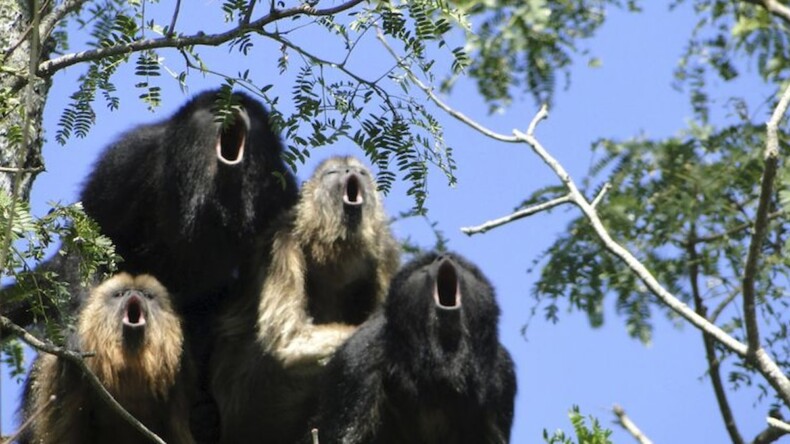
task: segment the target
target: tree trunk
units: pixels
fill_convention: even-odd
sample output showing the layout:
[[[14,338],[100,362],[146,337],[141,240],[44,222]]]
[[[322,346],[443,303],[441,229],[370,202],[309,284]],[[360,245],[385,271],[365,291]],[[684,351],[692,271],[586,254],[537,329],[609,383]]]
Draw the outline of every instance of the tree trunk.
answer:
[[[31,87],[25,87],[29,79],[28,69],[31,64],[31,57],[35,57],[35,65],[43,58],[48,58],[50,45],[37,45],[31,49],[31,40],[38,41],[37,35],[33,36],[31,22],[33,9],[42,2],[34,0],[0,0],[0,176],[0,189],[10,194],[14,192],[20,199],[29,200],[31,186],[35,176],[44,168],[41,152],[43,141],[42,119],[45,102],[51,80],[35,78]],[[27,133],[27,144],[22,143],[23,135]],[[26,123],[26,114],[30,117]]]

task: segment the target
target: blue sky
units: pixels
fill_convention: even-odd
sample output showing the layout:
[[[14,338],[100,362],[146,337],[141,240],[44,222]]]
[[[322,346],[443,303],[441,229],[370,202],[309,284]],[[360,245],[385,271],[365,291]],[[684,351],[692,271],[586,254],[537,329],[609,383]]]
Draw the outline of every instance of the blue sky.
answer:
[[[571,429],[566,413],[575,404],[613,430],[614,442],[629,442],[633,439],[612,422],[611,406],[618,403],[654,442],[728,442],[708,378],[700,333],[688,326],[680,327],[658,315],[652,346],[647,347],[628,337],[623,321],[614,313],[614,299],[606,300],[606,325],[592,330],[583,314],[562,312],[560,324],[550,324],[539,316],[529,318],[534,302],[529,293],[537,275],[526,273],[533,261],[577,214],[572,207],[536,215],[482,235],[467,237],[458,229],[507,214],[536,188],[559,183],[548,168],[524,145],[503,144],[487,139],[437,111],[449,145],[455,149],[458,184],[452,188],[437,170],[432,173],[427,204],[431,218],[450,240],[449,247],[478,264],[495,286],[502,311],[500,337],[516,361],[519,387],[512,443],[542,442],[542,429]],[[685,95],[671,88],[673,70],[695,23],[688,6],[669,13],[666,6],[648,2],[644,14],[611,13],[602,31],[585,45],[604,62],[600,68],[588,68],[584,59],[577,60],[569,89],[558,91],[549,119],[539,126],[536,135],[576,179],[581,179],[593,160],[589,144],[600,137],[666,137],[684,128],[692,112]],[[122,86],[120,111],[101,114],[93,131],[84,139],[72,139],[64,148],[54,141],[57,120],[83,68],[78,65],[56,75],[47,106],[45,125],[49,141],[45,147],[47,171],[39,176],[32,195],[33,210],[42,215],[50,201],[72,202],[97,153],[121,132],[168,115],[186,100],[174,81],[161,78],[165,104],[152,114],[134,98],[140,93],[132,88],[131,69],[125,69],[115,83]],[[461,81],[446,102],[492,129],[508,135],[514,127],[524,130],[537,109],[527,94],[502,114],[489,115],[470,83]],[[209,64],[232,74],[250,67],[260,72],[259,83],[273,83],[285,100],[292,86],[286,79],[278,84],[276,66],[277,45],[260,42],[248,58],[221,48],[205,52]],[[754,392],[743,391],[730,395],[740,430],[748,440],[764,428],[767,405],[758,403]],[[18,403],[20,386],[3,369],[1,382],[0,424],[5,435],[13,430],[12,414]],[[746,70],[745,79],[733,84],[716,84],[718,97],[748,92],[751,103],[760,103],[771,92],[758,84],[756,72]],[[420,220],[397,222],[394,233],[427,246],[433,242],[428,225]],[[401,182],[386,198],[386,206],[391,215],[409,209],[413,204]],[[297,175],[305,179],[319,161],[334,153],[359,153],[350,144],[317,151]],[[220,84],[220,78],[193,73],[188,82],[192,94]],[[390,63],[380,51],[370,53],[371,45],[362,56],[364,64]],[[205,15],[220,12],[217,2],[205,2]],[[167,64],[180,68],[178,56],[165,54]],[[179,22],[194,27],[197,18],[183,15]],[[770,110],[762,109],[759,119],[766,120]],[[520,328],[530,320],[526,338]]]

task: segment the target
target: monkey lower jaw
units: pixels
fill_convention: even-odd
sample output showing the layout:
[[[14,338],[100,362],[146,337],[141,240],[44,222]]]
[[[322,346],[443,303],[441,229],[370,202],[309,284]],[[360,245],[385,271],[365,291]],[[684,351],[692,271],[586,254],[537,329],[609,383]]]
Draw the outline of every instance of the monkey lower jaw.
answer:
[[[143,345],[145,337],[145,325],[135,325],[123,324],[123,346],[125,350],[132,352],[137,352]]]

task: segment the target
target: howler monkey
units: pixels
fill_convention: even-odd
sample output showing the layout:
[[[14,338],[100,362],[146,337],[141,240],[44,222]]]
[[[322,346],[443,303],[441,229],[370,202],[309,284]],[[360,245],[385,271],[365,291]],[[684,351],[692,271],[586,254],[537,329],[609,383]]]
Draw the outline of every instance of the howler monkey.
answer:
[[[334,157],[322,162],[302,188],[299,203],[277,223],[267,261],[251,290],[258,295],[257,317],[255,307],[239,306],[222,315],[218,342],[212,359],[213,391],[222,415],[222,443],[251,442],[263,435],[269,443],[295,442],[304,431],[314,406],[315,382],[332,352],[383,302],[390,279],[399,266],[399,245],[393,238],[371,172],[355,157]]]
[[[514,365],[508,353],[498,341],[497,326],[499,312],[492,287],[476,266],[457,255],[432,253],[409,262],[393,279],[383,312],[366,323],[338,350],[329,364],[323,381],[318,414],[310,427],[317,427],[320,442],[352,444],[411,443],[430,444],[434,443],[473,444],[506,443],[509,439],[516,388]]]
[[[186,339],[197,369],[197,393],[208,393],[208,364],[212,337],[211,328],[221,301],[238,280],[246,280],[244,273],[250,266],[249,261],[274,219],[293,205],[297,197],[297,186],[294,177],[281,158],[282,144],[271,128],[268,115],[262,104],[245,94],[210,90],[195,96],[171,116],[159,122],[140,126],[126,133],[104,151],[84,184],[80,197],[86,213],[98,223],[101,232],[112,240],[123,259],[119,269],[133,274],[148,273],[158,277],[170,293],[177,312],[183,317]],[[72,287],[81,261],[77,254],[68,253],[64,256],[57,255],[39,268],[57,272]],[[21,303],[4,304],[4,311],[14,322],[24,325],[34,321],[28,298]],[[206,417],[215,416],[208,396],[195,396],[196,410],[207,409]],[[196,419],[196,423],[209,430],[217,419]],[[72,299],[86,293],[81,288],[71,288]],[[211,430],[195,434],[213,439]],[[225,115],[224,123],[218,118]]]
[[[183,341],[181,323],[173,308],[167,290],[151,275],[132,276],[126,273],[120,273],[105,281],[91,292],[78,317],[76,330],[68,340],[70,348],[94,354],[85,358],[86,364],[118,402],[131,414],[169,443],[192,443],[188,418],[189,406],[184,385],[185,371],[182,367]],[[146,443],[150,441],[106,405],[87,383],[78,367],[56,356],[42,353],[36,360],[27,381],[22,415],[33,421],[21,443],[68,444],[114,443],[119,444]]]
[[[258,101],[243,93],[226,94],[220,90],[210,90],[195,96],[170,117],[157,123],[142,125],[124,134],[102,153],[84,184],[80,197],[86,213],[98,223],[101,232],[109,237],[124,260],[119,269],[133,274],[148,273],[156,276],[172,294],[177,309],[180,313],[195,311],[211,312],[217,307],[216,299],[236,279],[256,245],[255,239],[268,230],[272,220],[296,202],[297,190],[295,179],[281,158],[282,144],[271,128],[268,113]],[[72,268],[79,265],[80,260],[57,255],[42,267],[64,276],[78,275]],[[33,321],[28,304],[9,304],[5,311],[17,324],[26,325]],[[230,101],[225,124],[218,120],[220,104]]]

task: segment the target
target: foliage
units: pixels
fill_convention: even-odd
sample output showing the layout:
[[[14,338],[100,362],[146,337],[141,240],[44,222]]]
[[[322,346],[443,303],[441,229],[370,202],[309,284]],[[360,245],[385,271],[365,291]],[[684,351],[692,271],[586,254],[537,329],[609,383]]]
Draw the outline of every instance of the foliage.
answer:
[[[5,302],[13,305],[17,298],[27,298],[31,295],[35,295],[31,302],[34,316],[43,321],[47,336],[56,343],[62,342],[63,334],[58,323],[50,322],[51,311],[44,308],[55,306],[58,320],[70,323],[74,300],[70,285],[90,285],[96,277],[113,272],[119,259],[109,238],[100,234],[96,223],[87,217],[79,203],[66,206],[54,204],[48,214],[39,218],[32,217],[27,202],[18,201],[12,206],[12,199],[5,192],[0,192],[0,226],[7,226],[13,206],[14,214],[11,230],[12,242],[9,248],[4,274],[16,278],[18,286]],[[30,273],[32,266],[42,261],[58,238],[62,243],[55,254],[60,255],[67,253],[79,258],[79,282],[65,282],[64,277],[52,272]],[[21,352],[17,342],[3,342],[0,348],[9,364],[13,365],[12,372],[21,372]]]
[[[478,90],[491,105],[491,111],[508,105],[513,99],[513,95],[523,92],[531,93],[537,103],[550,103],[556,87],[558,75],[564,75],[566,85],[569,81],[569,69],[576,56],[590,57],[589,51],[579,46],[582,41],[592,36],[604,24],[607,7],[621,7],[623,2],[616,0],[564,0],[558,1],[536,0],[490,0],[481,2],[465,0],[460,2],[468,14],[480,19],[480,24],[466,32],[466,50],[470,55],[471,62],[469,73],[477,82]],[[628,0],[628,10],[638,11],[637,0]],[[597,59],[590,58],[590,65],[597,65]],[[453,80],[447,80],[445,87],[451,86]]]
[[[585,417],[580,412],[578,406],[573,406],[569,414],[570,420],[573,426],[577,440],[575,442],[571,436],[567,436],[562,430],[556,430],[551,436],[545,428],[543,434],[544,441],[548,444],[611,444],[612,442],[609,438],[612,432],[605,428],[601,428],[599,420],[589,415],[590,427],[587,426]]]

